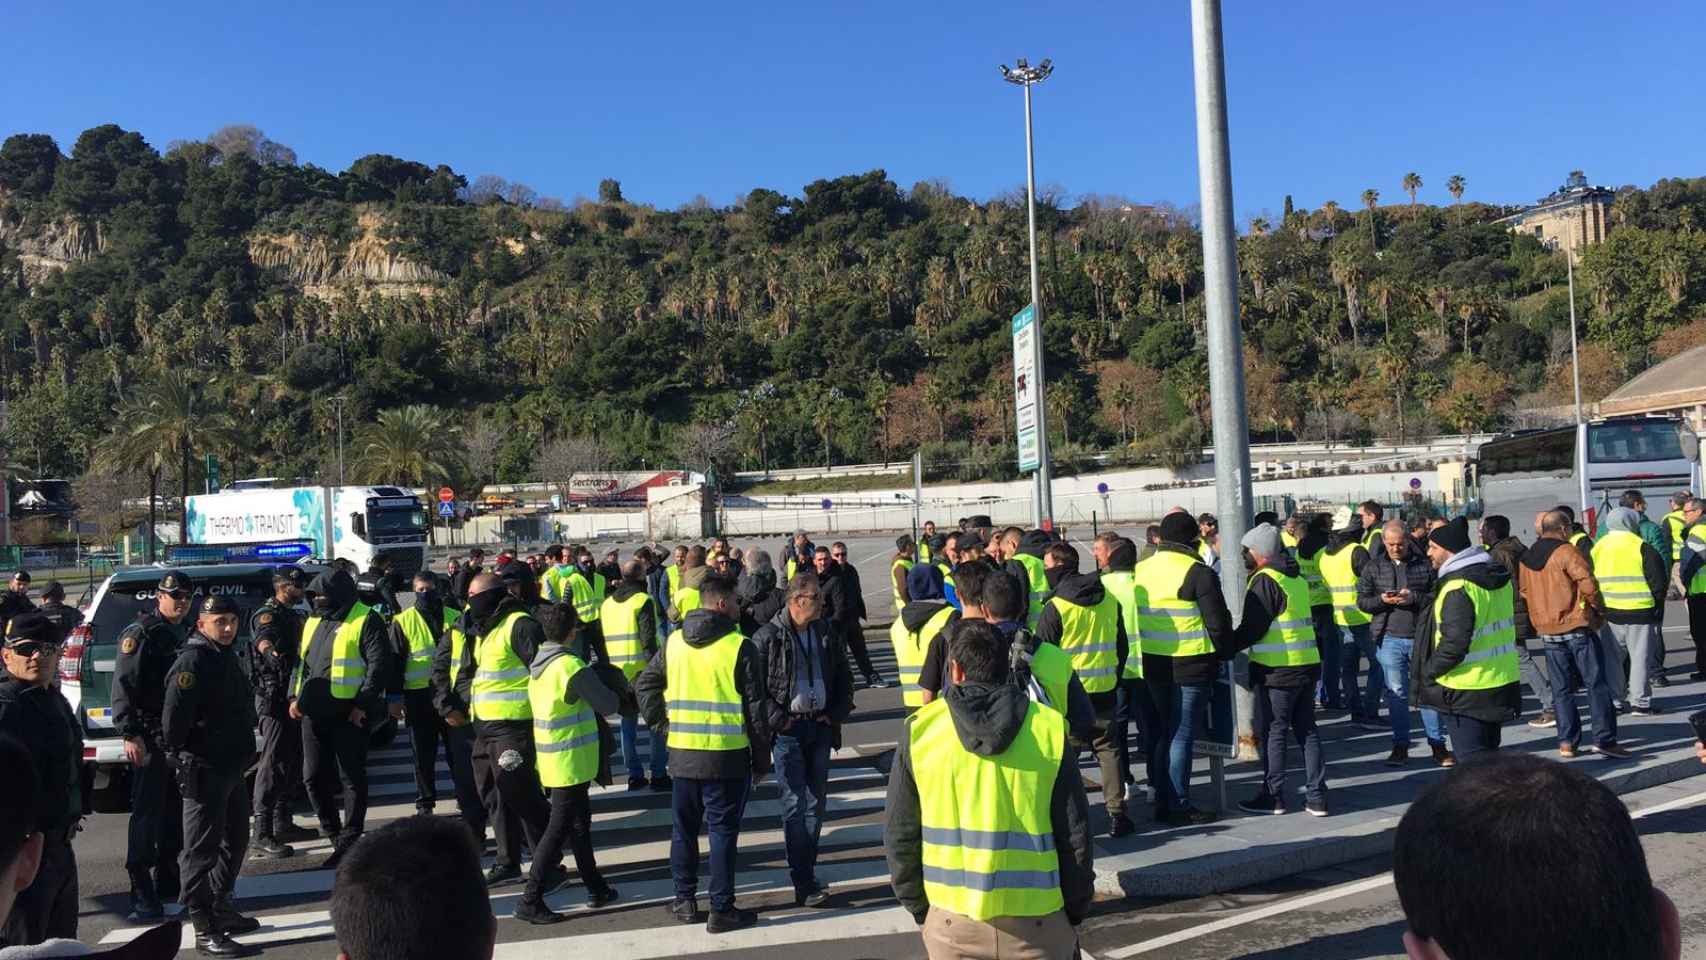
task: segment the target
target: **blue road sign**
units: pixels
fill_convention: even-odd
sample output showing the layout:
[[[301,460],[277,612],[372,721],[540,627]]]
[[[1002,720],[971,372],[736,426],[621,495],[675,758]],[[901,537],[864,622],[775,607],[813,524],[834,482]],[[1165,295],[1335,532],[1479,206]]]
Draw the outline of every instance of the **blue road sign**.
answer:
[[[830,511],[833,506],[831,499],[826,498],[821,501],[821,508],[825,511]]]
[[[454,518],[455,514],[455,507],[453,502],[449,501],[441,501],[438,505],[438,515],[443,518],[448,519]]]
[[[1107,483],[1103,482],[1097,484],[1097,492],[1101,495],[1107,495],[1110,489]]]

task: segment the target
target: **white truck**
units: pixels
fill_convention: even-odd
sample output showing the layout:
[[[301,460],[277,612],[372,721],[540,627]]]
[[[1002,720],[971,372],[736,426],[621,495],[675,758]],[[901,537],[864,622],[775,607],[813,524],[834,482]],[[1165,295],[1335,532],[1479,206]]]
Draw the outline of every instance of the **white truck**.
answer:
[[[302,486],[270,489],[238,489],[188,497],[186,543],[211,545],[291,540],[313,541],[315,557],[324,562],[346,559],[365,571],[377,557],[390,558],[394,575],[406,579],[426,565],[428,527],[424,504],[412,490],[391,486]]]

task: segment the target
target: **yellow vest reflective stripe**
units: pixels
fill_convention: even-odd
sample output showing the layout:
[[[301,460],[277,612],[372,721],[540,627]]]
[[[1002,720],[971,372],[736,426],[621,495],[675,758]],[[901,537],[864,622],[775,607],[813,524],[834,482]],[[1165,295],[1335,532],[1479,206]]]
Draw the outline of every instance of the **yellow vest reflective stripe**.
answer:
[[[527,684],[527,696],[532,715],[537,769],[541,785],[547,788],[568,787],[591,781],[597,774],[599,766],[599,736],[595,714],[583,700],[572,705],[566,702],[565,696],[575,675],[587,667],[585,663],[570,653],[552,659],[538,676],[530,677]]]
[[[1347,544],[1335,552],[1324,550],[1319,554],[1321,571],[1331,596],[1335,623],[1341,626],[1356,626],[1370,623],[1373,616],[1357,607],[1356,594],[1358,577],[1353,565],[1353,557],[1357,547],[1352,544]]]
[[[1307,558],[1297,553],[1297,561],[1300,572],[1308,587],[1311,606],[1328,606],[1332,604],[1333,598],[1322,569],[1322,558],[1325,550],[1319,550]]]
[[[677,630],[666,640],[666,705],[668,717],[667,743],[670,748],[706,751],[728,751],[748,748],[749,741],[744,724],[743,704],[736,682],[735,669],[744,636],[737,630],[705,646],[695,647],[687,642],[682,631]]]
[[[1202,563],[1198,558],[1161,548],[1134,568],[1141,651],[1145,654],[1178,657],[1205,655],[1214,652],[1199,607],[1194,603],[1179,599],[1178,595],[1188,574]]]
[[[1706,522],[1698,522],[1684,531],[1684,538],[1687,548],[1698,556],[1706,557]],[[1695,573],[1686,587],[1689,596],[1706,595],[1706,565],[1702,565]]]
[[[942,574],[944,585],[949,587],[954,586],[954,581],[952,573],[952,567],[944,561],[939,561],[935,564]]]
[[[1475,612],[1475,627],[1467,653],[1459,665],[1438,678],[1437,683],[1447,688],[1463,690],[1493,689],[1517,683],[1519,679],[1514,612],[1514,592],[1510,583],[1490,591],[1462,579],[1451,579],[1439,589],[1433,609],[1436,624],[1434,642],[1436,649],[1440,641],[1439,619],[1445,599],[1454,592],[1462,591],[1471,599]]]
[[[1610,610],[1650,610],[1656,605],[1646,580],[1642,555],[1643,540],[1637,534],[1621,530],[1608,532],[1597,540],[1591,551],[1594,576],[1598,583],[1606,607]]]
[[[367,677],[367,664],[362,654],[360,641],[366,618],[371,613],[371,607],[356,601],[334,634],[329,676],[330,692],[334,699],[353,700]],[[310,616],[303,627],[304,645],[293,695],[299,696],[307,674],[309,654],[315,634],[323,621],[322,617]]]
[[[1305,666],[1321,662],[1311,615],[1308,586],[1302,578],[1287,576],[1269,566],[1256,571],[1255,577],[1267,576],[1280,586],[1286,599],[1286,607],[1277,613],[1264,636],[1250,648],[1251,661],[1271,667]]]
[[[1065,746],[1065,721],[1062,713],[1031,704],[1014,742],[998,756],[982,756],[966,750],[960,743],[945,701],[937,700],[919,710],[908,722],[911,765],[919,796],[922,837],[922,868],[927,900],[933,905],[983,922],[998,917],[1041,917],[1064,909],[1050,805]]]
[[[422,690],[430,685],[433,656],[437,644],[432,629],[418,608],[412,607],[396,615],[393,621],[401,630],[409,643],[404,666],[404,689],[409,690]],[[456,612],[447,608],[443,613],[444,627],[449,627],[455,620]]]
[[[1134,571],[1106,571],[1101,577],[1104,588],[1114,596],[1119,605],[1120,615],[1125,626],[1128,642],[1128,655],[1121,675],[1122,679],[1142,679],[1141,635],[1136,595],[1137,589]]]
[[[570,595],[561,599],[570,602],[574,605],[577,616],[582,623],[593,623],[599,621],[600,609],[606,594],[606,582],[603,575],[595,572],[590,579],[577,569],[563,577],[563,583]]]
[[[1673,510],[1663,516],[1662,521],[1669,535],[1671,547],[1671,555],[1670,559],[1673,563],[1680,560],[1683,546],[1686,521],[1681,511]]]
[[[1117,684],[1119,668],[1117,641],[1120,611],[1117,599],[1110,593],[1104,592],[1103,599],[1093,606],[1077,605],[1055,595],[1049,602],[1059,615],[1062,627],[1060,647],[1070,657],[1074,671],[1079,678],[1087,693],[1103,693],[1114,689]]]
[[[898,587],[893,584],[894,570],[900,568],[909,572],[914,565],[913,561],[897,558],[892,562],[890,575],[891,583],[891,594],[897,616],[900,610],[905,604]]]
[[[1033,676],[1049,698],[1049,706],[1064,714],[1067,710],[1070,682],[1074,674],[1073,659],[1065,652],[1051,643],[1038,643],[1031,659],[1030,668]]]
[[[522,611],[513,611],[478,640],[475,651],[476,673],[472,681],[472,710],[475,719],[485,721],[530,719],[531,713],[528,698],[529,668],[515,654],[509,642],[514,623],[528,615]]]
[[[631,681],[643,670],[647,661],[639,628],[639,613],[650,601],[650,597],[642,591],[637,591],[624,602],[607,597],[601,605],[600,614],[606,647],[610,660]]]
[[[1029,579],[1028,627],[1034,630],[1044,604],[1050,595],[1043,562],[1040,558],[1021,553],[1013,558],[1025,568]]]
[[[923,689],[919,684],[922,664],[933,640],[947,625],[957,611],[952,606],[947,606],[935,614],[914,634],[907,630],[904,622],[898,613],[891,627],[890,637],[895,653],[904,706],[915,707],[923,705]]]

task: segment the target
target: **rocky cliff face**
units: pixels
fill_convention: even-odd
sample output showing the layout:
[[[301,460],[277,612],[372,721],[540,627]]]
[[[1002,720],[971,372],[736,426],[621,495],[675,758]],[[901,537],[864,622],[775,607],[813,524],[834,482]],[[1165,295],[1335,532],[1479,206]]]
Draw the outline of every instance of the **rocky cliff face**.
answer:
[[[313,238],[297,234],[259,234],[249,240],[249,254],[252,262],[259,268],[281,270],[308,295],[330,300],[341,287],[357,286],[391,296],[412,293],[430,294],[449,279],[444,274],[399,255],[391,243],[378,236],[383,222],[378,214],[367,212],[358,219],[359,235],[343,249],[338,249],[324,238]]]
[[[91,259],[107,249],[107,240],[98,222],[86,222],[72,218],[65,218],[42,225],[28,224],[0,197],[0,247],[16,251],[22,264],[26,285],[37,284],[51,274]]]

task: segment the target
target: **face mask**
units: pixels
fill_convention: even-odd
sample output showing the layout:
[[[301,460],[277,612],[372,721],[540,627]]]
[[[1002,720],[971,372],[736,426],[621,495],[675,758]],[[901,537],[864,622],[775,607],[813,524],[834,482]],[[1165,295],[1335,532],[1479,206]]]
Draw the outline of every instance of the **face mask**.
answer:
[[[501,589],[492,589],[476,595],[471,595],[468,599],[468,608],[477,619],[483,619],[490,616],[507,596],[506,590]]]
[[[416,595],[416,602],[431,605],[435,605],[439,603],[440,599],[436,590],[419,591]]]

